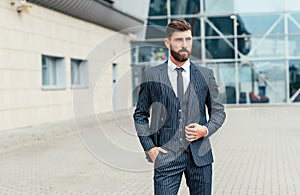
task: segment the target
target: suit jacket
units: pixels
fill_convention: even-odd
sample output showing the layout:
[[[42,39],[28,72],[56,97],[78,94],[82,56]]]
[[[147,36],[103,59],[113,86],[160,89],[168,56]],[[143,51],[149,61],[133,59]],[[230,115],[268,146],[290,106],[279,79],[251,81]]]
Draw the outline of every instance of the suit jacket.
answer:
[[[181,104],[186,103],[187,117],[186,124],[195,123],[206,126],[209,132],[207,136],[190,143],[191,152],[196,165],[201,166],[209,164],[213,162],[213,158],[209,137],[219,129],[225,120],[226,115],[224,111],[224,107],[220,101],[218,89],[215,79],[213,75],[213,71],[205,67],[197,66],[191,62],[190,67],[190,83],[188,89],[191,91],[187,94],[188,98],[188,102],[183,102],[177,98],[172,88],[168,75],[168,66],[166,62],[157,66],[147,69],[145,73],[145,79],[140,86],[139,96],[134,114],[135,127],[140,141],[143,148],[146,153],[153,147],[158,146],[175,152],[179,150],[178,139],[175,139],[178,133],[180,117],[179,111],[181,108]],[[206,117],[206,111],[208,111],[208,120]],[[151,113],[151,122],[148,121]]]

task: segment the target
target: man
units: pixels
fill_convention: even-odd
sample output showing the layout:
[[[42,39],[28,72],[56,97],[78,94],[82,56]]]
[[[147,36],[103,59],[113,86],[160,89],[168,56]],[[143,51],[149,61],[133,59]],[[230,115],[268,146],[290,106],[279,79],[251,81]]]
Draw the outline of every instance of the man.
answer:
[[[192,49],[192,38],[191,27],[189,23],[183,20],[177,20],[169,23],[166,29],[166,35],[165,44],[169,51],[169,57],[168,61],[160,65],[148,69],[145,74],[145,81],[141,84],[136,109],[134,115],[135,126],[142,146],[149,161],[154,162],[154,188],[155,194],[172,195],[177,194],[179,189],[183,172],[185,174],[187,185],[191,194],[211,194],[212,182],[212,166],[213,158],[209,138],[214,133],[220,128],[225,119],[224,107],[218,99],[219,95],[217,85],[212,70],[193,64],[189,59]],[[206,105],[208,110],[209,119],[206,118]],[[151,124],[148,120],[151,111]]]
[[[258,84],[259,94],[262,96],[266,96],[266,92],[267,78],[265,74],[264,74],[261,70],[258,75],[258,80],[257,78]]]

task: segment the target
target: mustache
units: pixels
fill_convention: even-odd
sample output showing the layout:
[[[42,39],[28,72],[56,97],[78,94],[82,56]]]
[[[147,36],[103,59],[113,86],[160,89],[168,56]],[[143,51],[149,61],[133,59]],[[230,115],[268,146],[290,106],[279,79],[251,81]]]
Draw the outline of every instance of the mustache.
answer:
[[[189,52],[186,48],[182,48],[182,49],[178,51],[178,53],[181,52]]]

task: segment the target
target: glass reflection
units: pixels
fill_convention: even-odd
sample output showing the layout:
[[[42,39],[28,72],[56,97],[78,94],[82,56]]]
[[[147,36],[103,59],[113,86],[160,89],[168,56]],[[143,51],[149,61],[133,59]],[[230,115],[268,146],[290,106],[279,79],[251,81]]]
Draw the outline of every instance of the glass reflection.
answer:
[[[294,36],[289,36],[288,39],[288,44],[289,56],[296,57],[300,57],[300,35],[296,36],[296,35]]]
[[[154,16],[167,15],[167,0],[151,0],[149,8],[149,16]]]
[[[234,7],[233,0],[221,0],[223,1],[217,0],[205,0],[204,4],[205,6],[205,8],[204,9],[206,13],[211,14],[230,14],[234,12]]]
[[[263,101],[263,98],[267,98],[269,103],[281,103],[286,101],[286,84],[285,65],[285,61],[272,61],[254,61],[250,63],[252,70],[252,81],[251,88],[248,87],[249,92],[249,96],[250,102],[255,103],[268,103]],[[254,99],[256,98],[259,100],[258,102]],[[260,89],[264,86],[264,90]],[[252,97],[250,93],[252,93]]]
[[[200,19],[198,18],[174,18],[171,20],[185,20],[191,24],[192,28],[192,36],[195,37],[199,37],[200,35],[201,28],[200,27]]]
[[[237,33],[237,43],[238,43],[237,47],[240,55],[239,56],[248,54],[250,50],[251,44],[250,37],[250,33],[247,29],[241,17],[237,15],[228,15],[230,16],[214,17],[209,17],[206,23],[205,34],[208,38],[205,43],[207,51],[210,53],[212,58],[219,59],[224,58],[226,59],[235,57],[234,42],[234,27],[236,27]],[[236,21],[236,25],[234,25],[234,21]]]
[[[267,33],[271,35],[272,34],[276,34],[276,35],[280,34],[284,34],[284,24],[283,15],[277,14],[272,14],[268,15],[264,14],[258,14],[254,15],[241,15],[242,18],[244,22],[246,29],[254,35],[264,35]]]
[[[235,64],[233,63],[216,63],[212,64],[207,64],[207,68],[218,69],[214,72],[218,72],[218,74],[216,74],[216,80],[221,80],[223,85],[224,85],[225,91],[226,101],[224,101],[228,104],[235,104],[237,100],[236,99],[236,94],[237,92],[235,82],[236,84],[235,73]]]
[[[191,23],[193,30],[193,51],[191,56],[191,60],[211,62],[216,58],[218,68],[226,86],[227,103],[261,103],[262,101],[255,102],[253,97],[262,98],[259,94],[267,98],[270,103],[278,103],[285,102],[290,98],[291,101],[299,101],[300,72],[300,10],[296,0],[267,0],[263,1],[259,0],[250,1],[230,0],[203,0],[204,12],[199,15],[200,11],[200,0],[150,0],[148,27],[146,33],[146,39],[150,39],[157,38],[163,40],[165,27],[168,20],[180,19],[184,19]],[[168,51],[164,49],[161,51],[154,47],[144,48],[140,47],[135,49],[136,56],[132,58],[140,65],[152,64],[168,56]],[[200,19],[201,17],[205,20],[204,39],[201,39]],[[201,41],[204,41],[205,49],[205,54],[201,56]],[[289,90],[287,88],[286,73],[289,70]],[[238,54],[235,56],[235,46],[238,50]],[[265,90],[263,90],[263,81],[265,81]],[[287,90],[290,92],[290,97],[287,97]],[[285,12],[290,10],[298,12]],[[152,16],[163,16],[161,17],[150,17]],[[239,64],[242,58],[243,63]],[[171,5],[166,5],[168,1]],[[288,47],[288,51],[284,49]],[[159,55],[163,53],[167,55]],[[166,56],[162,58],[158,56]],[[207,59],[200,59],[203,57]]]
[[[291,14],[288,19],[288,33],[291,34],[300,34],[300,14]]]
[[[256,37],[252,36],[251,39],[252,48],[248,56],[252,58],[255,57],[255,58],[260,57],[276,57],[276,58],[285,56],[285,41],[284,36],[276,36],[260,37]]]
[[[164,41],[158,41],[156,42],[133,42],[132,44],[132,48],[133,46],[134,50],[132,50],[132,56],[133,56],[138,59],[135,60],[136,64],[140,63],[149,62],[154,62],[157,64],[162,62],[166,60],[168,56],[168,50],[165,46],[163,42]]]
[[[299,11],[300,9],[300,7],[299,0],[285,0],[286,10],[287,11]]]
[[[198,0],[170,0],[171,4],[171,15],[181,15],[192,14],[196,14],[200,12],[200,1]]]
[[[290,98],[291,102],[300,102],[300,60],[290,60],[289,63],[289,88]]]
[[[201,48],[201,43],[200,39],[194,39],[193,42],[192,51],[191,58],[190,56],[191,60],[201,60],[202,51]]]
[[[234,58],[234,39],[232,38],[227,38],[227,42],[223,39],[206,39],[205,42],[205,46],[207,53],[207,58],[212,59],[223,59]]]
[[[167,19],[148,19],[147,27],[146,32],[146,39],[160,38],[164,38],[165,36],[165,28],[167,24]]]
[[[257,13],[276,12],[283,12],[284,10],[284,4],[286,0],[254,0],[248,1],[234,0],[234,12],[237,13],[253,13],[253,12]]]

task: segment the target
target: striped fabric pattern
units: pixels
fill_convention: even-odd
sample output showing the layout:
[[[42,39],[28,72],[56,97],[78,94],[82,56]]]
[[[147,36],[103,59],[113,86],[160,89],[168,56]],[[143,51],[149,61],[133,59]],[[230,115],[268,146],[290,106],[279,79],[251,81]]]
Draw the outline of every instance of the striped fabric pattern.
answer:
[[[140,86],[139,97],[134,115],[135,127],[141,144],[146,154],[147,159],[151,161],[146,152],[153,147],[161,147],[169,152],[166,154],[159,153],[154,164],[155,168],[154,177],[155,194],[177,194],[183,172],[185,174],[190,191],[190,194],[211,194],[211,167],[213,159],[209,137],[215,133],[220,128],[224,121],[226,116],[224,109],[219,97],[218,88],[212,70],[201,66],[197,66],[191,62],[190,69],[190,82],[188,88],[181,98],[176,97],[168,76],[167,67],[167,62],[154,67],[149,68],[145,73],[145,80]],[[206,126],[209,132],[207,136],[192,142],[185,141],[184,126],[191,123],[196,123]],[[206,118],[206,107],[207,107],[209,118]],[[151,115],[151,120],[148,119]]]
[[[164,63],[157,66],[149,68],[145,74],[145,81],[140,85],[139,97],[134,115],[135,127],[144,151],[147,151],[156,146],[160,146],[168,148],[178,152],[179,148],[172,147],[172,138],[174,138],[179,126],[179,116],[178,111],[180,107],[180,101],[176,96],[173,90],[167,74],[167,63]],[[224,107],[221,102],[219,96],[217,84],[213,75],[213,71],[205,67],[197,66],[191,62],[190,84],[191,92],[191,97],[189,98],[188,119],[187,123],[195,122],[206,126],[209,131],[209,135],[201,139],[195,141],[190,144],[190,146],[195,162],[199,167],[213,162],[209,137],[219,129],[223,123],[226,115],[224,111]],[[206,119],[206,115],[205,104],[208,109],[209,120]],[[150,110],[151,112],[151,122],[149,125]],[[174,142],[174,146],[179,145]]]

